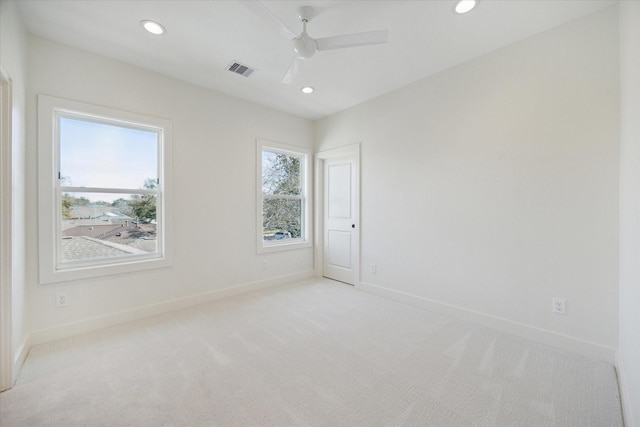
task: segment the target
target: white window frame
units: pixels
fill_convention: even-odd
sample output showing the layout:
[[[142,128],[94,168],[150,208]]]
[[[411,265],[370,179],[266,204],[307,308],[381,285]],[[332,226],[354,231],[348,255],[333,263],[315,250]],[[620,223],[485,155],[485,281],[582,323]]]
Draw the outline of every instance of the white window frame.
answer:
[[[171,146],[172,124],[169,120],[43,95],[38,95],[38,152],[39,194],[38,198],[39,208],[39,271],[41,284],[51,283],[139,271],[170,266],[172,263],[170,215],[171,187]],[[153,131],[159,133],[158,162],[157,221],[157,252],[150,254],[139,254],[95,260],[78,260],[62,266],[60,260],[61,242],[61,195],[63,191],[80,191],[76,188],[62,186],[59,181],[60,147],[58,123],[58,117],[67,117],[115,125]],[[91,192],[92,188],[81,188],[85,192]],[[139,192],[148,193],[147,189]]]
[[[312,243],[311,236],[311,177],[311,151],[304,148],[261,139],[258,139],[256,144],[257,162],[257,169],[256,190],[257,200],[256,204],[257,220],[256,224],[257,250],[259,254],[286,250],[306,248],[311,247]],[[302,200],[302,210],[303,208],[301,229],[302,237],[297,238],[267,241],[263,240],[263,205],[262,176],[262,155],[263,151],[275,152],[298,157],[301,157],[301,189],[302,193],[299,198]]]

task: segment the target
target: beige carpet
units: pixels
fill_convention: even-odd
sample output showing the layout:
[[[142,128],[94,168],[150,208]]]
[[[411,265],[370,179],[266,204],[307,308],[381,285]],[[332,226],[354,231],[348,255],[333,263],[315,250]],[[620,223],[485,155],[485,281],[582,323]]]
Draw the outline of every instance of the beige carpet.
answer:
[[[342,284],[326,280],[315,280],[251,293],[33,348],[13,390],[0,394],[0,426],[66,426],[544,426],[622,426],[620,403],[614,367],[477,326],[451,319],[364,293]]]

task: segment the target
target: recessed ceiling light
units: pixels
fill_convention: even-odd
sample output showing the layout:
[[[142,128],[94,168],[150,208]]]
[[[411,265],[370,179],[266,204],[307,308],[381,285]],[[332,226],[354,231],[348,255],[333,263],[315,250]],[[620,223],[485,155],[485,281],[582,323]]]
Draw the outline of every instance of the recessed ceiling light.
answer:
[[[459,0],[456,4],[455,8],[455,12],[459,14],[464,14],[470,11],[477,5],[478,1],[479,0]]]
[[[316,90],[312,87],[310,86],[306,86],[302,88],[301,91],[306,94],[310,94],[314,92]]]
[[[157,35],[161,35],[165,33],[166,31],[164,27],[160,24],[154,21],[148,20],[142,20],[141,24],[145,30],[152,34]]]

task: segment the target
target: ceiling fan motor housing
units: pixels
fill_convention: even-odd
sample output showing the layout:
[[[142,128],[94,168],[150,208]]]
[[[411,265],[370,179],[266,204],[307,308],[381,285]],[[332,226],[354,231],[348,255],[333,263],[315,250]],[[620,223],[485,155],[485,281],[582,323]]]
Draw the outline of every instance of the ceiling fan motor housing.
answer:
[[[304,59],[310,59],[314,55],[317,50],[318,46],[316,41],[308,35],[305,31],[298,37],[293,40],[293,49],[297,58]]]

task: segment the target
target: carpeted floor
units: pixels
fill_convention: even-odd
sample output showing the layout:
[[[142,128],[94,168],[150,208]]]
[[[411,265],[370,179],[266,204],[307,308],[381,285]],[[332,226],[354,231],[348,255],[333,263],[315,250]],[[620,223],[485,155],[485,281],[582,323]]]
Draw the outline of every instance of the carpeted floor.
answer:
[[[35,347],[31,351],[14,388],[0,395],[0,423],[1,427],[53,425],[60,426],[521,426],[622,426],[620,400],[613,366],[533,343],[523,339],[448,318],[362,292],[336,282],[320,279],[254,292],[143,320]]]

